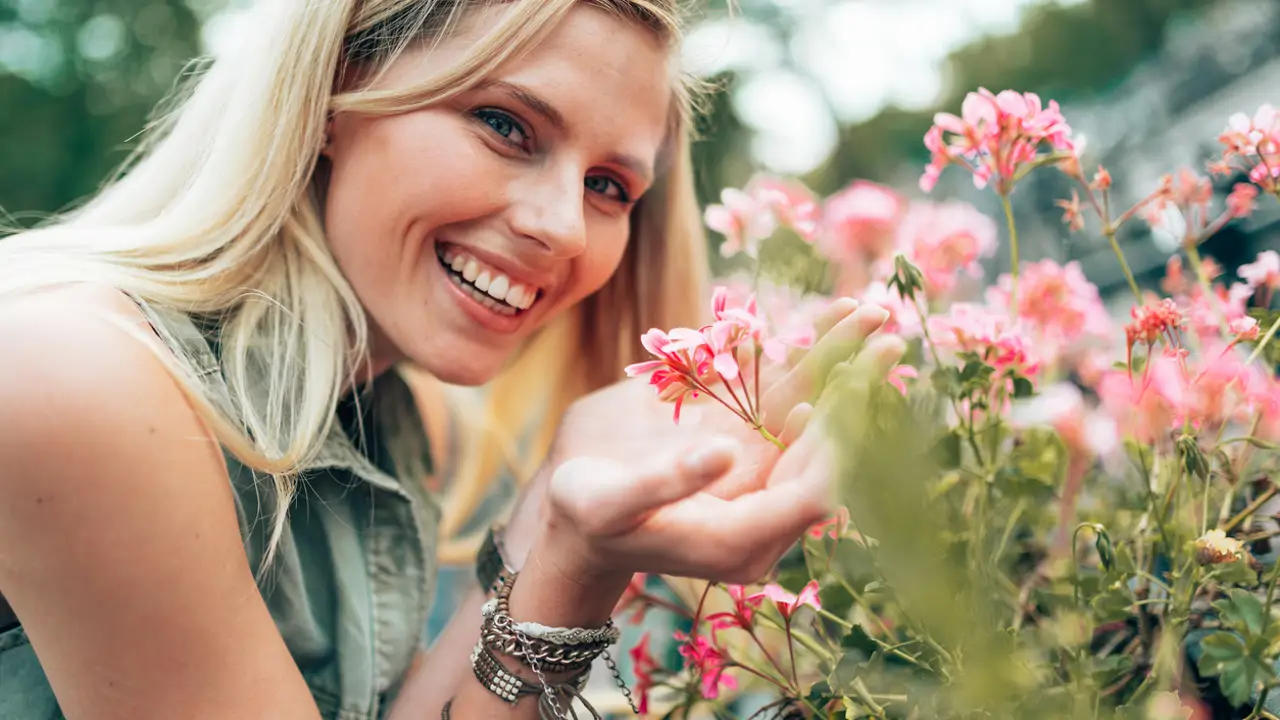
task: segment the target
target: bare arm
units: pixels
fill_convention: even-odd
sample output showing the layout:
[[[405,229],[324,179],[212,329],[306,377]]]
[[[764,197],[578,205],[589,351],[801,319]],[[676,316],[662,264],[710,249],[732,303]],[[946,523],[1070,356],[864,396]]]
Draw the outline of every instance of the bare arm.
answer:
[[[254,583],[244,550],[220,450],[158,359],[138,341],[87,309],[104,309],[146,328],[136,308],[118,293],[81,287],[6,302],[0,309],[0,495],[0,590],[23,623],[67,718],[111,719],[264,717],[313,720],[320,715]]]

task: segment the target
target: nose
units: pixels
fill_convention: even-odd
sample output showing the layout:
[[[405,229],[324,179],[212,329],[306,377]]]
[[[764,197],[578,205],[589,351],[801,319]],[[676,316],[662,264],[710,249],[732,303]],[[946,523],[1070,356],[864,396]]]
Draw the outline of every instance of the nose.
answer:
[[[534,177],[526,176],[514,183],[510,225],[515,232],[536,242],[546,254],[567,260],[584,252],[586,241],[583,175],[575,169],[544,167]]]

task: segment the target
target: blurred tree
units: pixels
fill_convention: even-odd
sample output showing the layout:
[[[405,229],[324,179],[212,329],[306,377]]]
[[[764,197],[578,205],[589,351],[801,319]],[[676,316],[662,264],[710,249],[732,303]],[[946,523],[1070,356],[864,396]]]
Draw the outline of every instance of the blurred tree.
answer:
[[[1063,101],[1094,96],[1113,87],[1160,48],[1167,26],[1181,15],[1227,0],[1092,0],[1086,3],[1064,6],[1047,2],[1029,9],[1015,33],[983,37],[953,52],[945,62],[946,91],[936,108],[913,112],[889,105],[867,121],[841,127],[838,147],[830,159],[804,179],[816,190],[829,194],[855,177],[902,185],[914,184],[917,167],[928,160],[921,140],[937,110],[957,111],[965,93],[984,86],[994,91],[1010,88],[1034,92]],[[794,24],[779,21],[779,3],[758,0],[739,2],[738,13],[774,29],[787,47]],[[701,187],[712,188],[741,184],[749,173],[749,162],[722,162],[714,168],[716,179],[706,178]],[[748,144],[726,139],[717,140],[717,148],[741,152]],[[723,132],[734,125],[714,117],[710,124]],[[717,112],[733,113],[729,103],[716,103]],[[791,68],[805,73],[804,66],[788,61]]]
[[[199,50],[200,17],[221,2],[187,4],[179,0],[0,0],[0,159],[0,208],[23,223],[63,208],[92,192],[127,155],[129,141],[144,127],[148,114]]]

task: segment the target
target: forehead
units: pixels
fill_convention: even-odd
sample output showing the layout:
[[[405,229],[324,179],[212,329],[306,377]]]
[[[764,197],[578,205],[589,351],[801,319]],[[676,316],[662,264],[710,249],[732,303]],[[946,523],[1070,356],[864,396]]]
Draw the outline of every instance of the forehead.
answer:
[[[671,69],[671,54],[665,42],[651,29],[581,2],[570,9],[561,22],[528,51],[503,63],[485,80],[499,80],[521,86],[553,106],[565,118],[570,134],[577,139],[611,144],[610,151],[628,152],[650,161],[666,135],[675,79]],[[518,6],[512,2],[477,8],[450,35],[429,47],[405,53],[389,70],[379,85],[400,86],[415,84],[449,71],[473,51],[498,24]]]

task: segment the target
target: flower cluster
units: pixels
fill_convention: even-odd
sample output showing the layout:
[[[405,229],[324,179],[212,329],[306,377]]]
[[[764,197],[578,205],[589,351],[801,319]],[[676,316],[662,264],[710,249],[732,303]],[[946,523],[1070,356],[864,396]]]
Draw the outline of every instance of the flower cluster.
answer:
[[[658,689],[668,690],[677,713],[705,702],[732,716],[739,693],[767,691],[779,697],[759,711],[804,718],[975,717],[1141,717],[1213,706],[1258,720],[1280,705],[1267,699],[1280,688],[1280,625],[1273,618],[1280,564],[1268,558],[1278,531],[1273,507],[1280,494],[1280,354],[1273,341],[1280,328],[1280,254],[1268,249],[1231,274],[1199,250],[1205,240],[1280,193],[1280,121],[1271,106],[1230,118],[1213,172],[1246,176],[1219,197],[1209,179],[1189,169],[1174,170],[1128,208],[1114,204],[1112,172],[1102,167],[1086,179],[1078,143],[1056,104],[1026,93],[977,91],[966,98],[960,115],[939,114],[924,141],[933,156],[920,184],[927,192],[947,166],[958,164],[1002,199],[1012,266],[981,293],[970,282],[999,245],[997,224],[968,204],[912,200],[888,187],[858,179],[824,200],[793,181],[758,177],[708,210],[707,224],[727,237],[721,250],[751,254],[784,225],[807,242],[827,273],[820,285],[785,289],[753,282],[716,290],[709,324],[699,329],[651,330],[642,340],[655,359],[629,367],[677,405],[695,395],[711,396],[762,433],[758,384],[762,363],[788,361],[821,341],[813,318],[838,295],[886,309],[885,330],[910,340],[909,363],[890,370],[885,403],[843,423],[837,407],[828,419],[847,451],[840,472],[841,511],[807,531],[762,589],[710,586],[694,608],[636,590],[627,602],[673,610],[689,622],[674,637],[680,667],[666,670],[650,654],[648,634],[632,652],[643,711],[651,712]],[[1095,226],[1114,254],[1134,296],[1126,317],[1114,319],[1078,262],[1020,261],[1009,191],[1038,167],[1063,173],[1076,189],[1058,204],[1072,232]],[[1120,227],[1139,218],[1178,240],[1158,292],[1140,287],[1116,238]]]
[[[925,144],[933,156],[920,181],[920,187],[927,192],[933,189],[942,171],[949,165],[960,165],[971,172],[976,186],[982,189],[994,180],[997,193],[1008,195],[1022,172],[1041,158],[1040,149],[1046,143],[1051,150],[1074,155],[1076,148],[1071,137],[1072,132],[1062,115],[1056,102],[1051,100],[1045,108],[1037,94],[1005,90],[996,95],[984,88],[965,97],[960,117],[947,113],[936,114],[933,126],[925,137]]]

